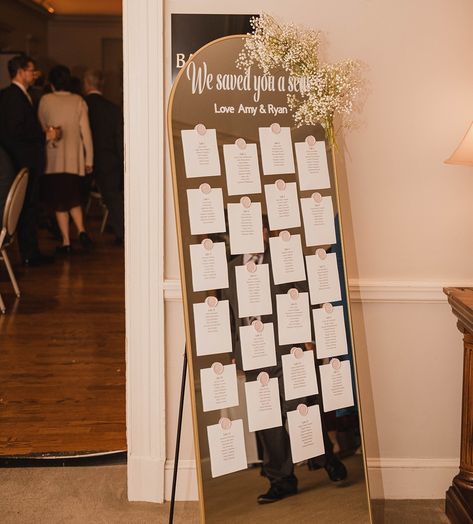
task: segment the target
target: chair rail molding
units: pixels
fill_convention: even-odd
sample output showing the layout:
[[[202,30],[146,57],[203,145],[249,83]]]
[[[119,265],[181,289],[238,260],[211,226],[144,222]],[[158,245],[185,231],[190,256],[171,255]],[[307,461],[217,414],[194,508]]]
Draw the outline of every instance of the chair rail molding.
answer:
[[[165,399],[163,258],[164,232],[164,117],[163,44],[163,0],[123,0],[125,160],[125,275],[127,396],[128,498],[133,501],[164,502],[165,453]]]

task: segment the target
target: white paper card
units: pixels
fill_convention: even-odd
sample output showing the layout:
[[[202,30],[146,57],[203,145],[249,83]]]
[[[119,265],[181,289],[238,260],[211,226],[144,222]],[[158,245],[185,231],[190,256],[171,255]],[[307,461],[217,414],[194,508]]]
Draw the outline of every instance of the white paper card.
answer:
[[[225,245],[225,242],[218,242],[213,244],[212,249],[208,250],[201,244],[190,245],[191,264],[192,272],[193,289],[195,292],[209,290],[229,288],[228,277],[228,272]]]
[[[351,373],[350,362],[346,360],[341,362],[339,369],[335,369],[331,361],[330,363],[319,367],[320,373],[321,384],[324,412],[327,412],[352,406],[354,405],[352,382]]]
[[[266,315],[272,314],[271,294],[270,290],[269,271],[269,264],[257,264],[254,272],[250,272],[245,265],[236,267],[236,280],[239,314],[239,318]]]
[[[249,431],[253,432],[280,426],[282,425],[282,421],[278,381],[278,378],[270,378],[268,384],[264,385],[258,380],[245,383],[245,387],[247,408]]]
[[[243,369],[245,371],[274,366],[277,364],[275,346],[274,328],[273,323],[261,323],[263,329],[259,332],[253,325],[247,326],[241,326],[239,329],[241,350]]]
[[[207,129],[204,135],[199,134],[195,129],[190,130],[181,130],[182,141],[183,145],[186,177],[190,178],[214,176],[220,176],[221,172],[217,144],[215,129]]]
[[[322,430],[320,413],[320,409],[318,405],[308,406],[308,411],[306,416],[301,415],[298,409],[287,413],[288,427],[291,449],[293,463],[297,463],[308,459],[322,455],[325,453]]]
[[[318,390],[316,377],[314,355],[313,351],[303,351],[299,349],[301,356],[292,353],[282,356],[282,363],[284,383],[285,399],[286,401],[318,394]]]
[[[247,469],[247,462],[244,438],[243,420],[233,420],[230,429],[223,429],[220,424],[211,425],[207,427],[211,467],[211,473],[213,478],[237,471]]]
[[[277,182],[274,184],[268,184],[264,186],[265,192],[269,225],[271,230],[280,230],[299,227],[301,226],[297,190],[297,186],[295,182],[285,183],[283,189],[278,188]]]
[[[290,174],[295,172],[292,143],[290,127],[281,127],[274,124],[270,127],[259,128],[259,134],[264,176],[266,175]],[[275,130],[280,132],[274,132],[273,129]]]
[[[208,194],[199,189],[187,189],[187,193],[191,234],[195,235],[217,233],[226,231],[225,223],[223,197],[223,193],[221,188],[212,188]]]
[[[217,363],[214,366],[200,370],[202,399],[204,412],[236,406],[239,404],[238,395],[236,364],[224,365]]]
[[[301,281],[306,279],[303,257],[301,238],[299,234],[291,235],[288,239],[283,233],[279,236],[275,237],[270,237],[269,241],[273,274],[274,284],[276,285]],[[289,232],[284,232],[288,236]]]
[[[313,310],[313,315],[317,358],[319,359],[347,354],[348,350],[344,317],[343,306],[334,306],[332,312],[328,313],[324,307]]]
[[[306,246],[316,246],[327,245],[336,243],[336,239],[333,206],[331,196],[322,197],[321,203],[317,203],[312,197],[301,199],[301,205],[305,232]]]
[[[240,203],[235,204],[229,203],[227,206],[230,241],[230,250],[231,254],[235,254],[264,253],[263,229],[261,203],[257,202],[253,202],[248,208]]]
[[[310,145],[306,142],[299,143],[295,143],[296,154],[299,180],[299,186],[301,191],[308,190],[325,189],[330,187],[330,180],[327,161],[325,145],[325,141],[317,141],[314,145]]]
[[[335,253],[328,253],[324,259],[321,258],[317,255],[306,256],[307,272],[310,296],[310,301],[312,305],[340,301],[341,299],[341,292],[337,261]]]
[[[291,298],[289,294],[280,294],[276,295],[277,305],[278,333],[279,345],[283,345],[303,343],[311,341],[311,328],[309,304],[309,298],[308,293],[299,293],[296,299]]]
[[[223,300],[218,302],[215,307],[210,307],[206,302],[193,304],[195,334],[196,340],[196,352],[197,356],[209,355],[223,353],[227,353],[232,351],[232,340],[229,309],[229,304],[228,300]]]
[[[246,148],[242,149],[235,144],[225,144],[223,148],[226,174],[228,195],[239,195],[261,193],[261,186],[257,150],[256,144],[246,144]]]

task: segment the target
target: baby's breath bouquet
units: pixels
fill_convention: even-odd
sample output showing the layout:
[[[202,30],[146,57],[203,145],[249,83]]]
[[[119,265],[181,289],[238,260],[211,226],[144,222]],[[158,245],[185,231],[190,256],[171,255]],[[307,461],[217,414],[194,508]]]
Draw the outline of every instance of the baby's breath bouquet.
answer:
[[[324,128],[330,144],[335,144],[334,120],[336,116],[342,127],[350,127],[350,122],[347,118],[353,110],[355,101],[361,90],[361,63],[355,60],[347,60],[335,63],[322,63],[319,53],[321,38],[320,32],[291,24],[280,24],[269,14],[263,14],[259,17],[252,18],[251,23],[253,30],[252,38],[247,38],[237,61],[237,67],[245,69],[256,63],[267,75],[277,68],[281,68],[291,76],[303,78],[301,93],[288,95],[288,104],[293,112],[294,120],[297,126],[321,124]]]

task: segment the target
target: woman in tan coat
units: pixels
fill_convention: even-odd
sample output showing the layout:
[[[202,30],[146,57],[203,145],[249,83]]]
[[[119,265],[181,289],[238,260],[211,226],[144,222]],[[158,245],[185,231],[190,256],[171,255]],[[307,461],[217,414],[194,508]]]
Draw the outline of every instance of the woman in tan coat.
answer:
[[[46,167],[43,179],[43,192],[46,203],[55,213],[62,236],[62,246],[58,246],[57,252],[67,254],[71,252],[69,229],[69,216],[71,216],[79,234],[79,240],[84,248],[90,248],[93,244],[85,230],[81,202],[81,177],[92,172],[93,156],[92,138],[89,123],[87,106],[84,100],[78,95],[71,93],[69,89],[71,75],[69,70],[66,66],[58,65],[51,69],[49,76],[49,80],[53,88],[53,92],[42,97],[39,105],[38,114],[40,122],[45,130],[52,128],[56,128],[56,138],[48,142],[46,150]]]

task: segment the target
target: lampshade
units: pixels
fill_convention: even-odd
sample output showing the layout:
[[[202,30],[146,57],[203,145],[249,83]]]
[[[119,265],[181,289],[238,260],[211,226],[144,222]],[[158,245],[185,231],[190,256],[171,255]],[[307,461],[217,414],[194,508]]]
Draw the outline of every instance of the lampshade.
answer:
[[[473,166],[473,123],[472,123],[457,148],[447,160],[446,159],[444,163],[451,164]]]

